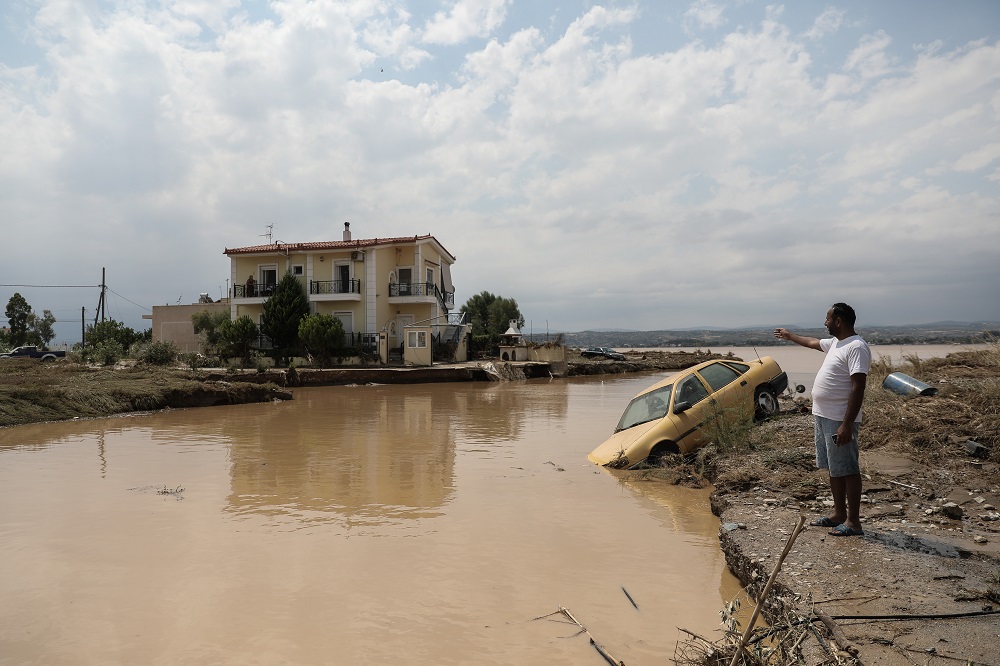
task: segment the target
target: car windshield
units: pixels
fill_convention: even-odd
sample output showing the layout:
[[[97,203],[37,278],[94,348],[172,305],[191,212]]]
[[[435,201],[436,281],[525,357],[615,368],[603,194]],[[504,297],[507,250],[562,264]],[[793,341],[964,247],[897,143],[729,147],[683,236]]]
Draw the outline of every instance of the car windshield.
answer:
[[[673,386],[669,385],[641,395],[631,401],[624,412],[615,430],[617,432],[648,422],[662,418],[667,414],[670,397]]]

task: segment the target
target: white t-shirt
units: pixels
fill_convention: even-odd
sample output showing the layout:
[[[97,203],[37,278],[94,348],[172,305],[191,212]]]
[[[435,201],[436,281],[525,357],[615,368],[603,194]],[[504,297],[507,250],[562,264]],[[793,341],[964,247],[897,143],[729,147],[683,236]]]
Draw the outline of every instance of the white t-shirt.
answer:
[[[834,420],[842,420],[846,414],[851,387],[851,376],[859,373],[868,375],[871,365],[871,353],[867,343],[859,336],[855,335],[841,340],[834,338],[820,340],[821,349],[826,352],[826,357],[815,379],[812,394],[813,405],[812,410],[815,415]],[[861,422],[860,410],[855,421]]]

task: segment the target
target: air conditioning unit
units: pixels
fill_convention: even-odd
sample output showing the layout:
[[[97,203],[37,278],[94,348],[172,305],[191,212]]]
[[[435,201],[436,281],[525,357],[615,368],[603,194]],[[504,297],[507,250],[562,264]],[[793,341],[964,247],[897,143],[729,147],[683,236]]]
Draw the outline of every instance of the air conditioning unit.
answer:
[[[352,261],[364,261],[364,252],[360,251],[353,251],[351,254]]]

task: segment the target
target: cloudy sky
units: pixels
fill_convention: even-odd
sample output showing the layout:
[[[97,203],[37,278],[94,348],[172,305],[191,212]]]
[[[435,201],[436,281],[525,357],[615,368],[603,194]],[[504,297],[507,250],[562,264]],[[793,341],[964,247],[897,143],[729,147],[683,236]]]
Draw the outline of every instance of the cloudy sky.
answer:
[[[0,306],[19,290],[36,311],[54,310],[60,342],[79,340],[81,307],[93,318],[98,289],[21,287],[6,285],[97,285],[106,266],[110,315],[138,329],[151,305],[195,301],[200,291],[219,298],[230,272],[223,248],[259,244],[268,227],[283,242],[338,240],[346,220],[357,238],[433,233],[458,259],[453,272],[458,303],[483,290],[516,298],[534,331],[598,328],[666,329],[705,325],[820,324],[827,305],[841,299],[857,306],[863,325],[1000,319],[1000,2],[980,1],[801,2],[614,0],[249,0],[8,0],[0,6]]]

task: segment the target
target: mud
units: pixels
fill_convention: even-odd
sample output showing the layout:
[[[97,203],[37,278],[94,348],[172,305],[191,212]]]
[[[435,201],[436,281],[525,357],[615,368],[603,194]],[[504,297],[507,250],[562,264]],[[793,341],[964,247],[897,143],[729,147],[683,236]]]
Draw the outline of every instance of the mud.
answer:
[[[869,423],[862,428],[863,537],[834,537],[824,527],[807,527],[798,537],[766,601],[767,619],[779,624],[791,616],[808,616],[818,608],[834,618],[856,650],[856,661],[866,664],[953,663],[957,660],[1000,665],[1000,598],[1000,470],[995,453],[985,460],[973,456],[965,443],[973,435],[994,451],[1000,434],[994,424],[996,367],[988,371],[973,360],[959,358],[944,367],[925,367],[922,374],[941,388],[941,397],[885,397],[869,384]],[[786,400],[783,414],[762,426],[755,438],[759,446],[738,456],[718,456],[705,466],[719,485],[712,499],[713,510],[721,519],[720,541],[729,566],[754,595],[761,591],[800,515],[813,519],[829,514],[832,506],[826,475],[812,467],[812,417],[798,404]],[[835,659],[819,641],[809,641],[807,663],[835,663]],[[969,367],[976,381],[969,384]]]

